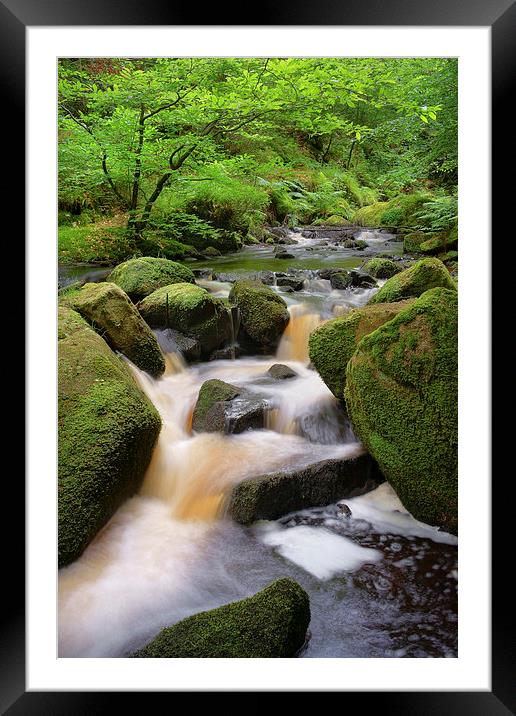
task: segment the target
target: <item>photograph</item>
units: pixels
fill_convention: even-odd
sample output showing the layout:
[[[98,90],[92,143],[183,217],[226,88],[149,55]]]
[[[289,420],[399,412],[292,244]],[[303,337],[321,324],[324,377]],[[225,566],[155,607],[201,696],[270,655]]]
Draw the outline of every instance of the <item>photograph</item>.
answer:
[[[458,390],[458,60],[450,57],[61,57],[58,62],[58,557],[58,655],[62,657],[183,658],[457,658]]]
[[[498,0],[482,8],[450,0],[401,8],[371,0],[361,8],[278,7],[255,25],[189,24],[190,12],[127,1],[124,14],[108,0],[83,6],[56,0],[44,7],[31,0],[0,0],[0,51],[8,145],[20,147],[19,160],[9,164],[11,186],[26,188],[9,197],[9,212],[25,220],[26,484],[13,480],[8,504],[25,512],[7,553],[10,582],[1,628],[0,712],[12,716],[105,713],[128,692],[132,707],[145,709],[148,696],[167,707],[174,692],[344,692],[345,698],[403,716],[437,713],[507,716],[516,709],[513,673],[516,654],[502,592],[510,500],[502,493],[502,473],[491,465],[508,431],[491,430],[491,389],[508,373],[492,345],[491,313],[505,284],[492,278],[493,235],[511,186],[501,180],[499,143],[511,137],[502,127],[514,64],[515,0]]]

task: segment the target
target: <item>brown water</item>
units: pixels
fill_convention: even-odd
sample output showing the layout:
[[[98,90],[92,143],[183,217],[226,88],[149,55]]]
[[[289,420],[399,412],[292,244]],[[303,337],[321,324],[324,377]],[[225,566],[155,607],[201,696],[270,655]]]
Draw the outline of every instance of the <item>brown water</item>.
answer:
[[[298,294],[284,294],[292,317],[275,356],[242,358],[187,365],[178,354],[167,354],[165,375],[157,380],[131,366],[137,380],[161,414],[163,426],[139,494],[124,504],[78,560],[59,572],[59,656],[124,656],[147,642],[162,628],[191,614],[252,594],[279,576],[291,575],[311,594],[312,636],[304,657],[342,657],[456,656],[456,538],[417,522],[408,514],[387,484],[364,496],[347,501],[353,512],[351,520],[343,520],[335,506],[304,511],[288,518],[244,528],[224,518],[225,499],[233,484],[257,474],[305,465],[321,459],[354,456],[363,452],[338,402],[308,363],[308,336],[324,320],[368,300],[372,291],[332,291],[328,281],[313,280]],[[242,386],[264,399],[268,407],[266,429],[231,435],[192,432],[192,412],[203,381],[216,378]],[[285,363],[296,371],[297,377],[281,381],[268,380],[266,372],[275,361]],[[214,282],[213,290],[223,295],[230,286]]]

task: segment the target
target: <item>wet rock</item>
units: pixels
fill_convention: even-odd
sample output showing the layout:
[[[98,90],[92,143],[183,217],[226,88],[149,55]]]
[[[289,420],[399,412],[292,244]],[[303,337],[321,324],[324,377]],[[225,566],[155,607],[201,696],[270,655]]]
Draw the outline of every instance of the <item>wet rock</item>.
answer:
[[[377,283],[375,279],[370,275],[353,270],[349,272],[351,282],[351,286],[356,287],[365,288],[369,288],[376,287]]]
[[[391,320],[362,338],[347,365],[344,395],[349,414],[356,434],[378,462],[383,472],[407,509],[419,520],[457,534],[457,447],[458,443],[457,408],[457,290],[451,289],[437,287],[424,293]]]
[[[278,259],[291,259],[295,258],[295,256],[285,250],[281,251],[280,252],[279,250],[275,252],[275,257]]]
[[[286,276],[284,277],[279,277],[276,282],[278,287],[282,287],[287,286],[291,288],[295,291],[299,291],[303,289],[304,283],[304,279],[300,278],[296,278],[291,276]]]
[[[339,268],[326,268],[317,270],[316,274],[319,279],[329,280],[333,274],[339,273],[343,273],[343,269]]]
[[[356,248],[357,246],[355,240],[351,239],[345,239],[342,243],[341,245],[345,248],[350,249]]]
[[[384,480],[376,464],[370,456],[366,454],[351,459],[343,460],[334,459],[326,460],[292,471],[271,473],[248,479],[236,485],[231,492],[228,504],[228,513],[239,524],[249,524],[259,519],[275,520],[286,514],[307,508],[326,505],[345,497],[355,496],[369,491]]]
[[[310,617],[309,597],[302,587],[291,578],[284,577],[271,583],[264,589],[253,596],[207,611],[196,614],[162,630],[151,642],[130,656],[134,658],[277,658],[294,657],[305,643]]]
[[[195,277],[192,271],[179,263],[166,259],[150,257],[142,257],[129,260],[120,264],[113,269],[108,278],[110,282],[117,284],[134,302],[138,302],[161,287],[176,283],[195,283]]]
[[[283,380],[298,377],[298,373],[288,366],[281,364],[274,364],[268,369],[267,374],[276,380]]]
[[[377,257],[367,261],[364,267],[364,271],[377,278],[384,279],[390,278],[402,269],[394,262],[388,259]]]
[[[208,268],[193,268],[192,272],[196,278],[200,278],[210,280],[212,280],[213,274],[212,270]]]
[[[213,352],[209,358],[210,361],[215,360],[233,360],[238,357],[242,355],[243,351],[241,347],[237,343],[217,350]]]
[[[407,269],[391,277],[370,300],[369,304],[398,301],[405,298],[419,296],[428,290],[437,287],[441,287],[456,291],[456,286],[444,264],[438,258],[426,258],[416,262]]]
[[[352,285],[352,281],[350,273],[344,271],[341,271],[330,274],[329,278],[332,289],[343,290],[351,286]]]
[[[246,271],[224,272],[218,272],[214,274],[214,279],[223,282],[234,283],[239,280],[243,280],[260,281],[267,285],[273,285],[274,281],[274,272],[265,270],[261,271]]]
[[[347,518],[349,518],[352,516],[352,512],[349,506],[344,502],[338,502],[337,505],[340,516]]]
[[[302,237],[310,239],[316,239],[317,237],[317,233],[316,231],[308,230],[303,230],[301,233]]]
[[[264,428],[266,408],[266,404],[264,400],[251,393],[231,384],[215,379],[205,381],[201,387],[193,415],[192,428],[198,432],[219,432],[227,434],[237,434],[249,429],[259,429]]]
[[[346,381],[346,369],[348,362],[355,351],[361,339],[385,323],[393,319],[396,315],[410,304],[410,300],[388,304],[381,304],[354,309],[345,315],[325,322],[312,332],[309,339],[309,350],[310,358],[322,379],[337,398],[343,400]]]
[[[220,299],[214,297],[205,289],[195,285],[184,283],[177,283],[158,289],[138,303],[137,307],[145,321],[153,328],[171,328],[195,339],[200,343],[202,356],[208,356],[216,349],[222,346],[231,339],[232,324],[230,315],[224,302]]]
[[[286,303],[275,291],[261,283],[248,281],[237,281],[233,286],[229,296],[230,302],[239,308],[241,320],[239,334],[239,342],[245,342],[260,347],[269,349],[276,345],[290,318]]]
[[[355,240],[355,248],[358,250],[363,250],[368,248],[368,245],[366,241],[362,240],[358,239],[360,240]]]
[[[87,283],[69,299],[70,306],[79,313],[101,335],[111,348],[122,353],[139,368],[155,377],[161,375],[165,369],[164,357],[156,338],[133,304],[123,290],[113,283]]]
[[[125,362],[112,351],[107,344],[78,313],[68,308],[60,307],[58,313],[58,531],[59,567],[65,566],[79,557],[86,547],[124,501],[139,489],[151,457],[153,448],[161,427],[160,415],[136,383]]]
[[[201,345],[198,340],[173,329],[154,329],[153,332],[164,354],[165,353],[180,353],[185,360],[190,361],[195,361],[200,359],[201,355]]]

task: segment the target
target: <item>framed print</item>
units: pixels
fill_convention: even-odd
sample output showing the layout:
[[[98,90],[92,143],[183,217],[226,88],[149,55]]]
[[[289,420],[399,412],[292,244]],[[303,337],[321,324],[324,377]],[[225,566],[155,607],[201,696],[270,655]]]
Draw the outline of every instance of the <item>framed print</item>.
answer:
[[[123,12],[113,3],[91,4],[56,2],[44,7],[33,1],[0,0],[2,79],[6,102],[6,144],[26,148],[26,176],[21,159],[8,165],[8,183],[18,189],[9,193],[9,212],[17,216],[18,234],[23,215],[21,187],[26,184],[27,373],[27,482],[25,496],[20,485],[10,485],[12,503],[21,506],[26,501],[26,540],[18,526],[14,542],[25,555],[8,552],[11,579],[3,626],[1,706],[8,714],[103,712],[101,702],[109,704],[118,695],[104,692],[167,692],[167,691],[346,691],[346,698],[367,698],[397,713],[511,713],[516,707],[514,680],[514,641],[509,638],[511,622],[505,611],[500,587],[505,568],[493,558],[507,551],[509,521],[503,518],[508,507],[494,474],[491,485],[491,452],[501,454],[503,430],[490,436],[491,370],[494,379],[504,371],[501,363],[495,371],[490,356],[490,301],[496,301],[499,289],[491,278],[492,240],[490,211],[496,216],[502,200],[509,203],[507,185],[495,182],[490,205],[491,166],[494,180],[501,155],[494,154],[491,164],[489,131],[494,137],[508,137],[502,128],[510,78],[514,71],[514,4],[500,0],[486,8],[470,4],[435,2],[432,6],[417,3],[400,9],[395,3],[370,2],[366,9],[282,7],[266,13],[266,22],[259,24],[223,25],[207,14],[206,25],[190,24],[189,12],[127,2]],[[359,264],[342,262],[335,252],[326,264],[313,264],[314,247],[321,238],[319,226],[343,232],[346,226],[360,226],[361,233],[381,225],[371,218],[358,225],[357,212],[378,205],[384,233],[401,234],[405,242],[418,233],[417,223],[410,234],[403,222],[405,204],[393,200],[393,195],[368,193],[366,180],[358,187],[349,178],[327,189],[330,170],[316,174],[310,165],[310,184],[294,179],[279,163],[262,151],[260,171],[253,153],[260,142],[267,144],[269,112],[284,111],[282,103],[292,87],[297,63],[304,62],[328,93],[339,74],[339,63],[326,84],[324,63],[309,65],[310,58],[369,59],[376,88],[385,80],[384,93],[389,93],[390,76],[374,58],[401,62],[412,58],[422,61],[415,71],[407,63],[399,65],[407,89],[396,115],[415,114],[411,99],[426,86],[424,61],[442,60],[444,68],[458,64],[458,212],[462,262],[459,287],[459,615],[457,628],[453,608],[431,611],[428,641],[422,640],[416,630],[408,631],[411,647],[396,649],[390,645],[383,652],[372,637],[370,650],[359,648],[361,638],[365,643],[374,625],[357,606],[356,646],[350,653],[332,650],[330,627],[319,640],[305,641],[306,628],[294,652],[271,654],[272,660],[261,650],[252,661],[253,653],[235,652],[237,658],[227,661],[228,652],[204,654],[185,651],[173,662],[155,656],[174,656],[155,652],[153,637],[170,623],[185,623],[197,612],[209,612],[230,601],[236,605],[262,588],[253,554],[260,550],[292,565],[301,585],[312,584],[306,574],[319,580],[313,594],[308,589],[317,626],[324,610],[334,612],[333,630],[338,630],[337,602],[324,586],[334,570],[342,569],[342,557],[335,557],[334,540],[344,538],[326,529],[317,558],[307,556],[302,539],[320,539],[317,523],[323,513],[294,518],[299,521],[273,530],[267,521],[251,549],[237,533],[218,535],[219,542],[203,542],[205,571],[185,581],[182,597],[189,592],[193,600],[172,609],[168,592],[158,594],[164,571],[176,576],[186,574],[199,555],[190,551],[187,534],[168,532],[165,542],[153,543],[153,530],[164,536],[156,500],[149,512],[134,500],[116,514],[118,521],[102,534],[118,531],[116,545],[97,540],[98,561],[90,560],[86,570],[104,569],[105,555],[112,549],[137,552],[117,566],[121,586],[106,579],[103,599],[110,606],[97,620],[90,619],[96,597],[92,590],[76,591],[83,578],[77,565],[59,587],[68,595],[67,611],[62,600],[58,614],[56,547],[56,365],[55,335],[57,332],[55,282],[62,281],[56,266],[57,203],[57,132],[77,142],[72,154],[60,157],[61,169],[81,182],[88,171],[93,178],[88,190],[93,197],[96,185],[109,188],[118,209],[106,217],[92,201],[76,211],[74,196],[59,197],[60,226],[73,228],[66,250],[77,257],[76,238],[81,234],[76,215],[86,214],[102,225],[102,242],[106,236],[116,238],[122,216],[145,243],[145,250],[131,254],[132,249],[115,261],[104,259],[108,270],[133,256],[156,256],[174,262],[180,254],[187,271],[174,284],[209,293],[217,316],[217,306],[227,306],[228,293],[233,306],[229,325],[218,324],[214,332],[203,328],[189,349],[206,359],[195,369],[166,364],[164,374],[177,376],[184,369],[189,380],[174,382],[174,391],[184,390],[189,402],[206,380],[234,388],[234,373],[222,370],[228,360],[238,361],[244,385],[261,396],[259,425],[282,440],[253,445],[263,474],[280,469],[274,450],[287,454],[289,442],[302,470],[313,464],[299,458],[301,438],[309,440],[312,460],[341,458],[341,453],[318,452],[320,445],[334,444],[318,433],[317,440],[305,437],[314,429],[313,410],[305,411],[304,433],[276,428],[281,417],[281,402],[268,403],[269,393],[259,393],[263,358],[251,366],[253,354],[248,344],[269,348],[273,340],[256,338],[252,328],[243,329],[246,301],[239,302],[224,241],[237,241],[218,214],[219,223],[213,223],[213,189],[241,192],[237,209],[246,248],[263,247],[271,256],[268,265],[253,266],[263,280],[266,272],[273,274],[273,290],[266,284],[266,290],[281,296],[287,309],[285,325],[290,321],[289,348],[282,351],[279,338],[273,348],[278,363],[288,363],[277,370],[293,370],[295,380],[307,378],[298,397],[295,390],[288,395],[290,412],[312,390],[311,375],[318,372],[334,394],[315,351],[302,353],[304,363],[293,363],[299,329],[305,341],[321,323],[344,315],[357,306],[345,305],[343,308],[333,296],[329,314],[295,309],[296,278],[305,291],[310,280],[339,292],[338,279]],[[127,145],[131,154],[131,168],[122,151],[113,149],[126,129],[125,109],[110,114],[110,102],[131,102],[140,77],[153,72],[151,85],[174,83],[182,72],[189,78],[198,71],[192,58],[204,58],[206,63],[187,92],[196,93],[197,109],[205,102],[215,114],[202,126],[202,159],[187,177],[183,172],[171,192],[161,192],[177,180],[172,174],[198,151],[199,139],[192,128],[199,119],[188,103],[181,105],[183,123],[170,150],[167,145],[167,171],[160,177],[147,147],[161,148],[159,133],[177,131],[168,105],[176,104],[158,91],[159,101],[141,100],[139,110],[140,131],[132,134]],[[348,150],[346,168],[354,167],[354,146],[371,130],[359,111],[346,127],[333,117],[327,107],[316,108],[316,92],[313,90],[314,108],[289,106],[290,118],[298,111],[297,132],[321,142],[316,152],[322,166],[335,147],[340,132],[353,132],[354,139],[341,145]],[[199,450],[187,457],[189,476],[207,474],[222,482],[238,470],[226,455],[229,442],[217,442],[217,429],[203,428],[210,459],[218,463],[213,471]],[[172,319],[174,290],[167,291],[164,323],[152,323],[155,307],[150,308],[147,320],[157,340],[158,352],[170,355],[162,345],[183,335]],[[184,501],[174,507],[179,520],[182,515],[210,514],[220,495],[212,489],[194,496],[190,483],[184,487]],[[112,625],[134,624],[142,599],[163,615],[141,628],[141,635],[133,640],[110,640]],[[176,424],[166,422],[163,396],[154,393],[157,381],[147,380],[148,367],[138,370],[138,357],[125,368],[147,396],[151,408],[147,416],[152,424],[152,403],[159,405],[162,424],[174,431]],[[103,97],[101,88],[91,105],[80,85],[89,70],[80,61],[98,63],[97,71],[120,78]],[[234,83],[211,96],[207,85],[200,91],[204,72],[220,77],[221,66],[209,65],[210,58],[235,62]],[[442,598],[450,578],[458,579],[444,547],[421,559],[426,566],[421,579],[432,579],[442,559],[447,571]],[[391,539],[394,551],[402,549],[390,531],[385,539],[369,535],[362,544],[368,555],[363,561],[380,559],[385,540]],[[214,138],[246,127],[246,135],[238,135],[238,150],[224,158]],[[75,548],[73,535],[65,548],[60,542],[60,568],[75,562],[92,538]],[[442,108],[437,101],[416,107],[418,126],[433,124]],[[158,575],[150,563],[165,546],[172,551],[184,539],[182,562],[157,558]],[[243,109],[239,94],[242,84],[253,78],[255,113]],[[442,192],[437,216],[442,223],[457,207],[451,191]],[[207,418],[195,400],[181,420],[188,422],[190,431]],[[148,295],[158,292],[163,283],[127,303],[141,322]],[[456,522],[443,518],[438,543],[456,545],[450,534],[457,534]],[[360,589],[378,591],[382,573],[362,571]],[[251,217],[266,216],[265,226],[283,230],[281,243],[278,233],[260,234],[257,239]],[[277,520],[289,512],[298,515],[311,504],[291,503],[294,506],[280,514],[260,512],[257,519]],[[166,227],[160,226],[155,208],[165,201],[179,229],[167,219]],[[136,601],[138,567],[152,576]],[[354,492],[349,503],[338,509],[355,510],[358,517],[365,508]],[[276,96],[259,97],[263,73],[271,72],[269,92]],[[136,490],[124,495],[106,518],[100,518],[95,534],[104,528],[117,507]],[[457,261],[456,246],[446,233],[447,261]],[[448,619],[459,640],[438,637],[447,630],[439,622]],[[230,567],[239,563],[247,578],[234,589],[235,573]],[[253,179],[244,185],[232,184],[234,168]],[[303,247],[304,270],[292,242],[292,230]],[[56,127],[57,81],[60,82],[60,113],[64,122]],[[274,196],[274,222],[263,201],[263,195]],[[369,86],[363,79],[355,85],[356,96],[366,96]],[[194,243],[204,231],[210,242],[210,252]],[[429,211],[430,195],[422,193],[419,215]],[[288,71],[278,79],[279,64],[284,57],[292,61]],[[419,160],[408,139],[406,165]],[[337,421],[325,414],[324,431],[336,430]],[[236,460],[243,464],[253,459],[248,451],[238,452]],[[243,418],[240,413],[221,418],[225,426]],[[249,399],[246,389],[221,400]],[[131,422],[131,413],[117,417],[117,425]],[[414,545],[426,534],[408,531]],[[364,259],[376,259],[364,240]],[[150,486],[149,468],[145,480],[151,499],[157,495]],[[225,559],[217,563],[213,550],[226,551]],[[389,152],[396,144],[387,138],[381,151]],[[167,459],[154,451],[151,465]],[[152,241],[159,242],[159,253],[149,253]],[[399,179],[398,195],[403,196],[405,177]],[[28,129],[25,137],[21,119],[25,110]],[[110,343],[109,325],[99,333]],[[240,68],[238,61],[248,59],[256,64]],[[282,576],[281,568],[271,567],[273,578]],[[360,235],[339,238],[360,243]],[[135,539],[133,530],[139,529],[146,539]],[[141,410],[141,395],[130,410]],[[322,266],[331,266],[330,274],[321,276]],[[128,446],[128,462],[138,462]],[[149,460],[156,437],[149,438]],[[97,166],[89,163],[94,153],[100,160]],[[123,521],[131,510],[131,528]],[[130,284],[120,284],[131,298]],[[310,79],[302,80],[309,96]],[[443,235],[451,226],[438,224]],[[418,247],[429,240],[420,234]],[[396,161],[394,150],[386,165]],[[191,244],[177,240],[189,235]],[[284,135],[284,154],[290,150]],[[238,502],[232,487],[232,506]],[[345,558],[360,561],[356,553]],[[299,412],[292,419],[300,426]],[[490,117],[490,91],[494,101]],[[132,175],[130,187],[123,177]],[[152,121],[159,113],[161,125]],[[184,98],[177,89],[177,103]],[[139,177],[151,177],[147,185]],[[290,540],[295,530],[299,541]],[[374,110],[381,113],[381,100]],[[81,172],[78,172],[78,157],[81,157]],[[80,469],[87,473],[88,461]]]

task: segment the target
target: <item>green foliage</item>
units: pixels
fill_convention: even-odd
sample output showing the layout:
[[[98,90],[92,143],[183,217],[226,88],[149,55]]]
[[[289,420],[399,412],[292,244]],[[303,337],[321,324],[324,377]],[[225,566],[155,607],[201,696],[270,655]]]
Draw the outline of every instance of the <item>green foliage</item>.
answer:
[[[449,231],[457,226],[458,218],[458,201],[456,196],[452,195],[446,195],[433,198],[429,201],[423,203],[422,208],[416,212],[415,217],[419,223],[418,228],[427,229],[437,232]]]
[[[183,58],[138,59],[62,59],[59,64],[59,204],[61,225],[98,223],[97,217],[75,218],[88,211],[107,213],[123,211],[138,242],[154,215],[180,211],[195,216],[231,236],[227,246],[234,246],[268,220],[295,224],[315,221],[334,215],[350,219],[353,211],[422,187],[429,177],[449,190],[456,177],[456,105],[457,61],[444,58]],[[181,251],[177,244],[165,245],[164,239],[198,247],[193,241],[154,230],[157,249],[165,255]],[[402,213],[398,210],[388,219],[396,225]]]
[[[70,263],[79,262],[112,264],[123,260],[132,255],[136,252],[135,243],[128,237],[126,228],[101,225],[91,225],[76,227],[63,225],[58,228],[58,252],[59,260],[63,263]]]

